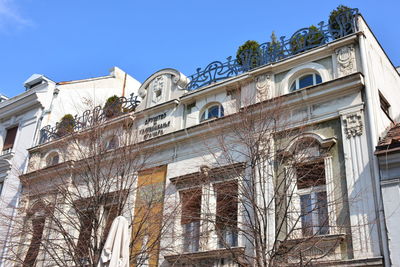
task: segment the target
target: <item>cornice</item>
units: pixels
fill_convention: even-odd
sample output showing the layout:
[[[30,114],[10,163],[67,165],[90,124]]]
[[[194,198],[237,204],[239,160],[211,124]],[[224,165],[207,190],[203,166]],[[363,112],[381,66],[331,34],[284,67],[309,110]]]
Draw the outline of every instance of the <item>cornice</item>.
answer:
[[[39,100],[37,96],[36,92],[29,92],[31,93],[23,96],[24,97],[19,97],[15,99],[11,99],[4,102],[0,104],[0,119],[4,119],[8,117],[14,116],[17,114],[19,114],[28,109],[36,107],[42,107],[42,105]]]

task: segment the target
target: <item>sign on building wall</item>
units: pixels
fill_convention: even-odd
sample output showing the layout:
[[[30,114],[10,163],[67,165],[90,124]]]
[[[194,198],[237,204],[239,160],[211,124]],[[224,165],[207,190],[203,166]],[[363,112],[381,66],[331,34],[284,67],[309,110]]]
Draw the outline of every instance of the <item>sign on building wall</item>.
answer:
[[[131,259],[134,259],[130,266],[158,266],[158,261],[159,251],[163,211],[163,203],[167,166],[161,166],[140,172],[138,178],[138,190],[135,203],[134,216],[132,231],[132,243]]]

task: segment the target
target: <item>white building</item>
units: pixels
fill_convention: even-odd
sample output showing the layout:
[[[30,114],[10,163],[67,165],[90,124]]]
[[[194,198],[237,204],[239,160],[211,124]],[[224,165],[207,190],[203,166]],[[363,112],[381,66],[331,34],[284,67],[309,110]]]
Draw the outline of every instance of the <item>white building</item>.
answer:
[[[235,266],[239,263],[266,267],[271,259],[273,266],[298,266],[301,262],[321,266],[390,266],[389,249],[380,193],[380,180],[378,162],[374,152],[379,140],[393,121],[399,121],[400,106],[395,100],[400,89],[400,75],[386,55],[361,15],[353,9],[336,17],[337,26],[321,24],[318,31],[303,29],[279,44],[262,44],[255,57],[244,54],[241,65],[237,61],[215,62],[188,78],[175,69],[163,69],[151,75],[141,86],[138,92],[143,100],[134,112],[125,112],[120,118],[105,122],[105,128],[121,128],[124,132],[118,138],[131,134],[137,135],[142,154],[151,153],[145,168],[138,172],[138,184],[149,186],[164,197],[162,213],[159,204],[147,208],[165,217],[159,226],[144,234],[132,246],[132,254],[148,246],[150,240],[161,240],[156,247],[132,260],[133,265],[147,264],[155,266]],[[32,186],[23,192],[26,212],[39,215],[27,218],[27,228],[35,218],[45,218],[35,209],[38,201],[52,191],[52,183],[59,184],[60,178],[52,175],[66,166],[78,165],[80,161],[61,151],[71,151],[74,147],[67,142],[69,137],[58,139],[46,138],[41,145],[31,148],[30,169],[22,176],[25,183]],[[49,251],[41,250],[25,236],[26,250],[20,250],[21,256],[44,267],[50,259]],[[274,148],[261,164],[252,162],[246,149],[255,148]],[[287,124],[259,131],[263,124],[275,120],[270,107],[280,107],[280,116],[285,116]],[[138,193],[134,207],[129,207],[133,223],[140,217],[141,203],[150,195]],[[83,220],[73,242],[82,243],[84,229],[88,229]],[[39,237],[52,235],[47,221],[45,226],[33,236]],[[50,152],[58,150],[59,156],[55,164],[49,161]],[[259,116],[252,130],[248,127],[248,119]],[[27,251],[35,251],[34,258],[29,258]],[[96,261],[95,257],[87,255],[85,260]],[[261,138],[255,147],[252,143],[255,138]],[[83,149],[85,134],[88,130],[81,135]],[[312,175],[303,170],[313,168]],[[33,191],[34,185],[43,191]],[[240,144],[241,132],[244,141]]]
[[[91,105],[102,105],[109,96],[116,95],[128,95],[132,93],[136,93],[140,85],[139,82],[115,66],[107,76],[57,83],[42,75],[34,74],[24,83],[26,90],[25,92],[9,99],[1,95],[0,106],[0,203],[1,216],[0,233],[1,238],[0,245],[0,259],[4,259],[4,255],[7,251],[7,244],[9,237],[9,232],[12,225],[12,218],[19,200],[19,193],[21,189],[20,181],[18,177],[26,171],[29,153],[27,149],[37,144],[39,140],[39,130],[45,125],[55,125],[65,114],[70,113],[74,115],[93,106],[85,106],[85,102]]]

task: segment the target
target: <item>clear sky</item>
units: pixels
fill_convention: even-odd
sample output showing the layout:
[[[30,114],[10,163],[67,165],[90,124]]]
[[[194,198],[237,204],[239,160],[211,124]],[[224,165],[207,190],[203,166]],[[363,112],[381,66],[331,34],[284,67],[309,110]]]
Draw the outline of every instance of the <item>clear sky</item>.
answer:
[[[290,36],[298,29],[327,20],[330,11],[340,4],[359,8],[365,18],[395,66],[400,65],[400,0],[381,1],[371,0],[305,0],[301,1],[289,0],[240,1],[234,0],[203,0],[199,1],[185,0],[156,1],[152,0],[116,0],[112,1],[96,0],[0,0],[0,93],[12,97],[24,91],[23,82],[33,73],[43,74],[57,82],[107,75],[110,68],[117,65],[141,82],[158,70],[169,67],[175,68],[187,75],[194,73],[197,67],[204,67],[213,60],[223,60],[228,56],[235,55],[237,47],[247,40],[252,39],[261,42],[269,41],[272,30],[279,36]]]

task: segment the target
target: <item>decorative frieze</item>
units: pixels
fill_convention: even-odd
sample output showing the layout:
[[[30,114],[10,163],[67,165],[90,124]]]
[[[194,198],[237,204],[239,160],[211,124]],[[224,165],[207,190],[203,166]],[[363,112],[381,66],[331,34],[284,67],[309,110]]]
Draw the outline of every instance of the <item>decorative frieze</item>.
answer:
[[[338,77],[342,77],[348,75],[357,71],[356,65],[355,54],[355,50],[353,44],[345,46],[339,48],[335,50],[338,70]]]
[[[362,135],[363,129],[362,111],[357,111],[357,112],[349,114],[343,115],[342,120],[343,118],[344,126],[344,131],[347,137],[348,138],[349,138]]]

